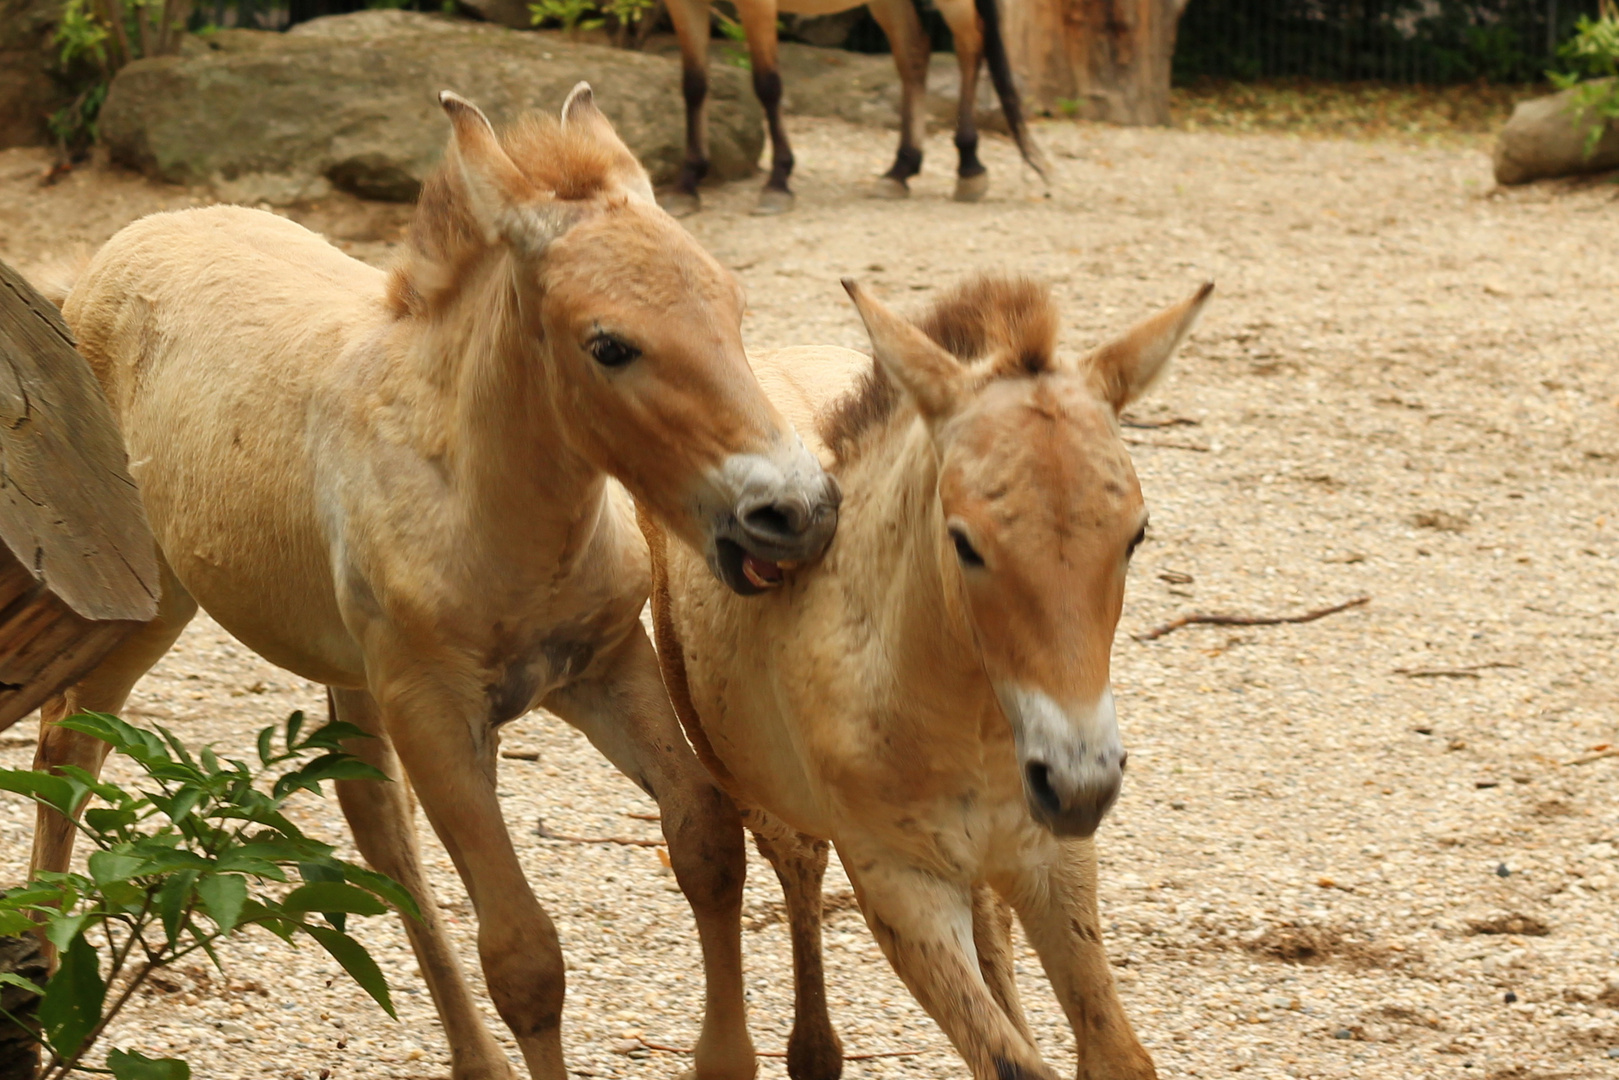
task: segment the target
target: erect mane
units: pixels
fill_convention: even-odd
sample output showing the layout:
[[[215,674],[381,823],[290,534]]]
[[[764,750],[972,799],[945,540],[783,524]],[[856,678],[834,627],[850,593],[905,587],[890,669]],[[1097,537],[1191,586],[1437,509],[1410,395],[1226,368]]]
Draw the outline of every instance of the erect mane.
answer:
[[[418,315],[433,306],[489,247],[472,216],[460,172],[448,155],[425,181],[410,225],[406,253],[390,274],[388,296],[399,315]],[[500,134],[501,146],[523,175],[561,201],[584,201],[614,189],[614,168],[620,164],[614,149],[577,126],[565,128],[549,115],[527,114]]]
[[[992,378],[1029,377],[1051,369],[1060,317],[1047,287],[1025,277],[978,275],[938,299],[912,322],[937,344],[968,365],[993,357]],[[818,425],[820,436],[841,463],[854,457],[863,436],[890,418],[898,407],[901,394],[875,360],[870,370],[822,416]]]

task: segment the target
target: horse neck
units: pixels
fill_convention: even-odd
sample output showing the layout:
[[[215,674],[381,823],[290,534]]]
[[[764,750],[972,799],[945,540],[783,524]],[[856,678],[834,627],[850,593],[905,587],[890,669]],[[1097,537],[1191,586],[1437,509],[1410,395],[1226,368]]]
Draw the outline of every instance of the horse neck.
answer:
[[[888,434],[873,445],[841,476],[847,506],[850,491],[865,492],[863,514],[845,515],[837,542],[846,554],[861,559],[866,587],[859,591],[871,599],[872,609],[865,614],[880,627],[879,636],[892,667],[896,700],[914,702],[959,730],[964,710],[994,709],[993,691],[985,675],[959,583],[946,570],[955,556],[946,550],[946,525],[937,493],[938,465],[936,453],[925,425],[913,415],[896,417]]]
[[[600,512],[606,498],[606,474],[579,455],[567,442],[544,368],[549,361],[546,343],[532,328],[534,312],[526,310],[510,255],[494,252],[444,310],[430,317],[413,344],[418,370],[439,405],[431,422],[438,426],[445,466],[465,512],[476,521],[482,535],[514,534],[528,548],[545,545],[548,524],[572,534],[581,521],[605,520]]]

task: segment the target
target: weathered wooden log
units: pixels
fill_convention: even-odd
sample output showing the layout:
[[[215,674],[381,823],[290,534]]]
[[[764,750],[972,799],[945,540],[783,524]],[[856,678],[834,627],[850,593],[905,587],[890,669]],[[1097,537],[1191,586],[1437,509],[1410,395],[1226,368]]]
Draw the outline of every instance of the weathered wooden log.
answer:
[[[0,730],[5,729],[80,677],[137,626],[155,616],[159,585],[156,548],[113,415],[87,362],[79,354],[58,310],[10,267],[0,261]]]

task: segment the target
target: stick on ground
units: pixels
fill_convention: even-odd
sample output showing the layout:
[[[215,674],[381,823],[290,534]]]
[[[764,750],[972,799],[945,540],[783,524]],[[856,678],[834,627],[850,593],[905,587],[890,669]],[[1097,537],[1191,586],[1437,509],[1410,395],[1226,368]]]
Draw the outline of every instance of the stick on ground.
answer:
[[[1151,641],[1188,626],[1195,625],[1250,626],[1306,623],[1368,603],[1370,596],[1361,596],[1339,604],[1314,610],[1295,616],[1256,616],[1213,614],[1195,614],[1179,617],[1143,634],[1133,635],[1134,639],[1141,642]]]
[[[536,834],[545,839],[581,844],[611,844],[657,848],[665,846],[666,841],[662,839],[655,840],[613,836],[592,838],[578,837],[555,833],[541,819],[536,819]]]

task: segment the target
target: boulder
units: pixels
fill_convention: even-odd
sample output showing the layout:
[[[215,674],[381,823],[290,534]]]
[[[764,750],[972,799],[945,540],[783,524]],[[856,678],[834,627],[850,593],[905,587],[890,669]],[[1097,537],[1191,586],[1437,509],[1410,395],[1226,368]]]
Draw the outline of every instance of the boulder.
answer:
[[[1519,184],[1539,179],[1619,169],[1619,123],[1609,123],[1594,152],[1586,154],[1587,137],[1590,121],[1578,117],[1573,102],[1575,90],[1569,90],[1519,103],[1499,136],[1494,155],[1495,179],[1502,185]]]
[[[68,96],[52,75],[56,52],[51,43],[60,11],[60,0],[0,0],[0,149],[16,146],[48,144],[51,140],[46,118],[68,101]]]
[[[228,30],[188,42],[179,56],[134,61],[116,75],[101,114],[100,131],[113,159],[170,182],[210,185],[232,201],[283,204],[321,197],[335,187],[369,199],[411,200],[447,145],[448,127],[435,97],[440,89],[452,89],[478,103],[498,126],[529,110],[554,111],[578,80],[591,81],[599,103],[658,184],[676,176],[684,153],[684,115],[678,65],[665,58],[575,42],[547,33],[521,33],[485,24],[403,11],[378,10],[311,20],[284,34]],[[762,116],[744,72],[715,72],[710,101],[712,177],[731,180],[754,172],[763,143]]]

